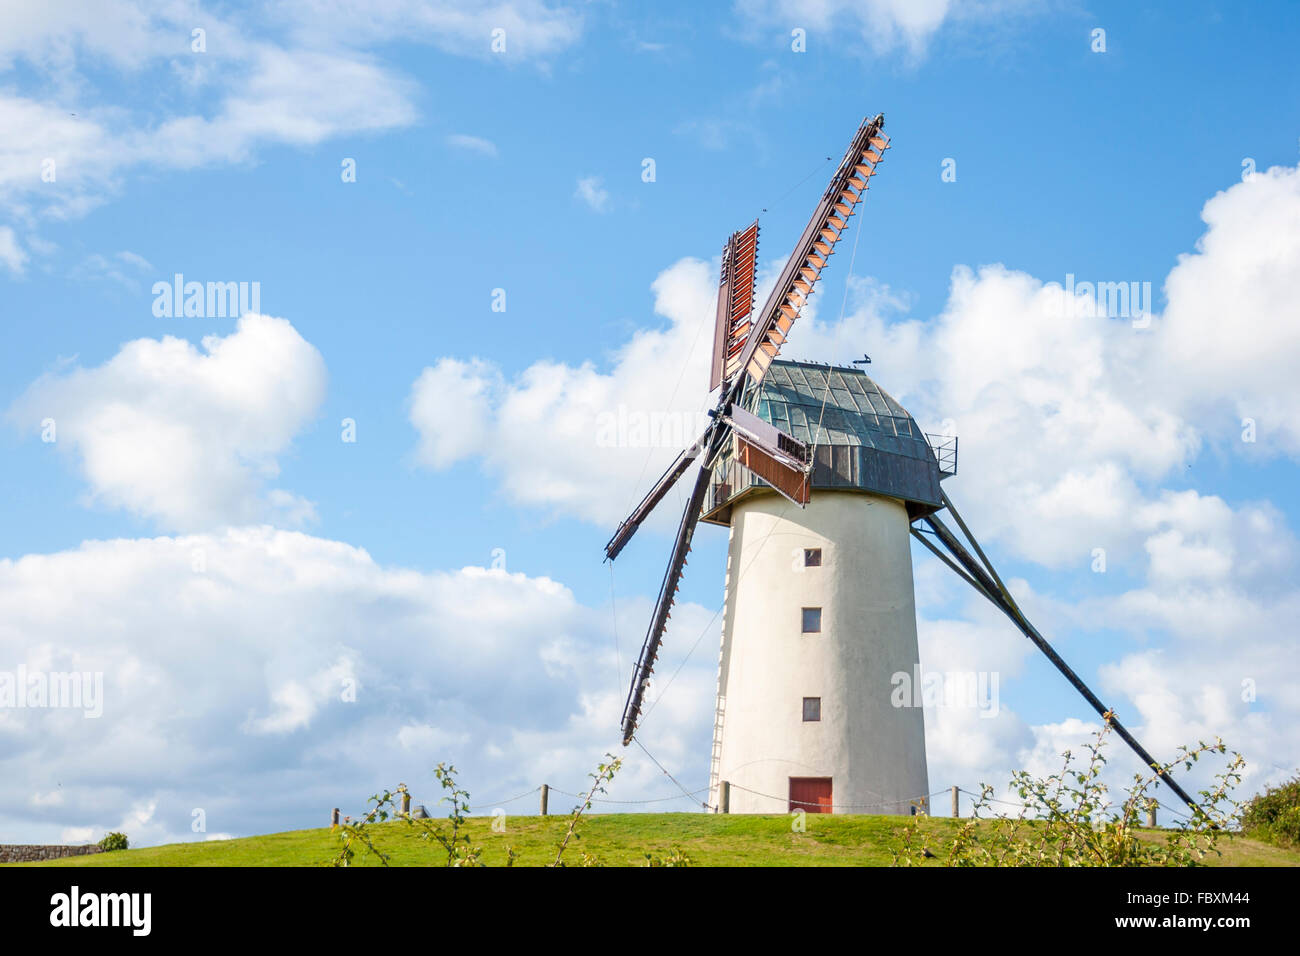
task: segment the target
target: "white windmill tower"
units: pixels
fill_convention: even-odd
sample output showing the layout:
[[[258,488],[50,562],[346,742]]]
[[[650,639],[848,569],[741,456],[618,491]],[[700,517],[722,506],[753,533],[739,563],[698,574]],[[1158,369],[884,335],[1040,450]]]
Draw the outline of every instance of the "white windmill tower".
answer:
[[[719,804],[721,781],[729,782],[728,807],[735,812],[780,812],[792,807],[904,814],[928,791],[923,714],[917,706],[896,707],[894,675],[912,680],[919,662],[909,534],[912,519],[942,508],[939,483],[945,473],[913,418],[860,369],[775,361],[750,400],[759,420],[810,449],[809,494],[802,508],[772,490],[731,448],[724,448],[715,465],[702,521],[731,526],[710,786],[713,806]]]
[[[694,444],[682,452],[606,545],[606,558],[613,561],[667,492],[698,460],[699,466],[632,680],[622,720],[623,745],[632,741],[696,526],[701,520],[731,528],[708,806],[738,812],[787,811],[907,813],[928,790],[922,709],[893,706],[893,676],[915,674],[918,654],[910,543],[914,537],[1012,620],[1150,768],[1156,762],[1029,623],[939,483],[956,471],[956,438],[930,440],[906,411],[861,370],[775,359],[889,146],[881,115],[863,121],[761,311],[752,308],[759,224],[733,234],[723,248],[710,389],[721,388],[711,424]],[[1167,773],[1159,776],[1191,808],[1197,806]],[[964,544],[939,517],[946,510],[966,537]]]

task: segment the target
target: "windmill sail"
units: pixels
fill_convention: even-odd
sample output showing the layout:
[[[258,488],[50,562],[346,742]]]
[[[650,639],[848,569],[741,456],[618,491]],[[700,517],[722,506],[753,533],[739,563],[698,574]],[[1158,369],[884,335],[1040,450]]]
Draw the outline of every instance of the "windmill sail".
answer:
[[[749,317],[753,311],[755,274],[759,226],[756,221],[745,230],[733,233],[724,247],[721,266],[712,363],[709,390],[713,391],[722,383],[728,360],[737,354],[742,347],[751,327]]]
[[[801,507],[810,501],[811,454],[807,445],[743,408],[733,404],[729,408],[724,420],[732,426],[736,440],[736,460],[793,503]]]
[[[767,449],[748,440],[744,436],[736,435],[736,460],[793,503],[801,507],[809,502],[811,489],[809,472],[801,468],[796,468],[774,455]]]
[[[735,332],[735,343],[730,340],[722,378],[736,386],[743,370],[755,384],[760,381],[783,344],[857,206],[866,194],[868,183],[890,142],[882,132],[883,114],[861,124],[814,214],[810,219],[765,304],[754,320]]]
[[[620,525],[605,547],[607,561],[616,558],[644,520],[682,476],[704,448],[708,446],[716,426],[711,424],[696,442],[681,452],[631,514]]]
[[[635,732],[644,701],[644,697],[680,582],[693,536],[709,486],[712,473],[709,457],[705,457],[701,464],[693,491],[685,507],[651,620],[634,672],[621,723],[624,746],[630,742]]]
[[[628,695],[622,721],[624,746],[630,742],[640,717],[645,691],[667,624],[695,528],[708,492],[714,463],[725,442],[735,435],[737,459],[781,494],[800,505],[810,500],[809,451],[805,445],[735,405],[748,381],[759,382],[773,360],[826,263],[889,143],[882,131],[883,114],[862,123],[761,313],[753,312],[758,222],[730,236],[723,250],[709,388],[723,385],[713,422],[694,445],[683,451],[605,545],[606,559],[615,559],[643,522],[698,457],[700,466],[693,493],[686,505]]]

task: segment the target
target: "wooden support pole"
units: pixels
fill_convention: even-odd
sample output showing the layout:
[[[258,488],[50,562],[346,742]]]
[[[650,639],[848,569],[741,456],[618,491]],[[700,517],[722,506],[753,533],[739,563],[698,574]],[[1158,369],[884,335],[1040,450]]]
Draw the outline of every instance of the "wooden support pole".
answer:
[[[730,782],[722,779],[719,783],[718,798],[718,812],[724,814],[729,814]]]
[[[954,785],[951,789],[952,805],[952,818],[960,818],[960,805],[959,796],[960,792],[959,787]]]
[[[540,814],[545,817],[548,813],[548,804],[549,786],[546,784],[542,784],[540,790]]]

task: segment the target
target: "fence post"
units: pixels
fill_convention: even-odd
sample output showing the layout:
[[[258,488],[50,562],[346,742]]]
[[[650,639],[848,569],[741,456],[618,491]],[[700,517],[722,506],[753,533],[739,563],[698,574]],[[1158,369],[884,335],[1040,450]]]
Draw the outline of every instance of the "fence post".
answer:
[[[960,818],[959,787],[954,785],[951,789],[952,803],[952,818]]]
[[[549,786],[546,784],[542,784],[540,790],[540,815],[545,817],[548,813],[548,802]]]
[[[339,808],[333,808],[331,814],[331,829],[337,828],[339,824],[340,811]]]
[[[729,814],[730,782],[725,780],[719,780],[718,803],[718,812],[724,814]]]
[[[1153,829],[1157,827],[1157,804],[1155,800],[1149,800],[1147,808],[1147,827]]]

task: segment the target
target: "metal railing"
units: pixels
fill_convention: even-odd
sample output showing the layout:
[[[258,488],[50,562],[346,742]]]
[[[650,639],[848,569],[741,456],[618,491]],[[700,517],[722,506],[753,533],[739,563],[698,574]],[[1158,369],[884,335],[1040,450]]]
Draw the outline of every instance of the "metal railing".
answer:
[[[957,460],[958,440],[956,436],[935,435],[927,433],[925,438],[939,466],[940,473],[945,476],[951,476],[957,474]]]

